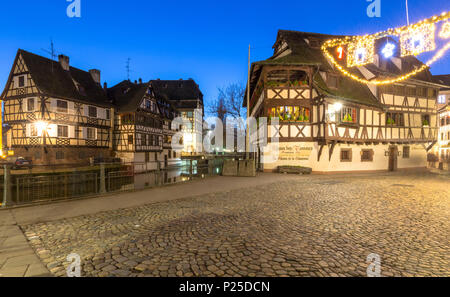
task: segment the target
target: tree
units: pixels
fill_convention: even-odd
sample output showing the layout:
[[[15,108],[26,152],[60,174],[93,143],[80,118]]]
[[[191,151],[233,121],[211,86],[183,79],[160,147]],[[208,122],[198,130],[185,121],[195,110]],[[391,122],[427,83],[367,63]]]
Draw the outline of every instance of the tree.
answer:
[[[224,101],[228,113],[227,115],[232,117],[235,119],[241,118],[245,118],[245,112],[242,106],[245,93],[245,88],[242,84],[234,83],[229,85],[225,88],[219,88],[219,93],[218,98]]]
[[[246,116],[245,110],[242,106],[243,101],[245,93],[245,88],[242,84],[234,83],[226,87],[218,88],[218,96],[216,100],[208,107],[208,112],[222,120],[224,122],[227,117],[231,117],[234,119],[245,118]]]
[[[224,139],[225,141],[226,127],[227,123],[226,120],[230,118],[233,120],[228,123],[235,127],[232,132],[234,136],[235,141],[234,142],[236,146],[238,134],[240,135],[245,132],[245,123],[246,113],[243,107],[243,101],[245,93],[245,88],[242,84],[236,83],[232,83],[225,87],[218,88],[218,96],[208,108],[208,112],[212,115],[220,119],[224,126]]]

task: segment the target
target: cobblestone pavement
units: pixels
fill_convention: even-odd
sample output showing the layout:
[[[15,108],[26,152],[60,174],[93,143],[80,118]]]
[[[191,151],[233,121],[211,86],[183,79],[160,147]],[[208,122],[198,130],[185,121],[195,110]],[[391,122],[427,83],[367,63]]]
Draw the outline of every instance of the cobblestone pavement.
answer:
[[[42,261],[54,275],[63,276],[67,266],[66,255],[77,252],[82,257],[82,276],[366,276],[367,256],[373,252],[381,256],[381,275],[386,276],[450,276],[450,179],[429,175],[396,175],[353,176],[320,176],[300,177],[294,182],[290,181],[184,199],[44,223],[21,227]]]

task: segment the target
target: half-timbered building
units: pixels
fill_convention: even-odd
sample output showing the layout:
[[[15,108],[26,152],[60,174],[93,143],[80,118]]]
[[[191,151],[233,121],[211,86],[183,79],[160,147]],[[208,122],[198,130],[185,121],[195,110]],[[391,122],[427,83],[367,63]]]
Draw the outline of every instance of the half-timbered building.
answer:
[[[16,156],[24,157],[32,160],[34,164],[48,164],[89,162],[89,158],[102,157],[110,157],[112,150],[113,115],[113,108],[100,84],[100,71],[95,69],[84,71],[70,66],[68,57],[60,55],[59,62],[36,55],[23,50],[18,50],[7,82],[1,98],[4,102],[4,122],[11,127],[7,135],[7,142],[9,147],[14,150]]]
[[[130,81],[126,80],[113,87],[108,89],[108,95],[114,104],[116,109],[114,136],[114,149],[116,157],[120,158],[124,161],[145,164],[145,170],[161,168],[167,166],[169,162],[178,157],[172,149],[171,143],[173,134],[176,132],[171,129],[171,122],[179,114],[165,99],[156,97],[153,90],[152,83],[142,83],[142,79],[134,83]]]
[[[435,75],[434,78],[435,82],[447,86],[440,89],[437,103],[438,113],[438,122],[439,126],[438,141],[438,145],[436,148],[436,153],[442,161],[450,161],[450,75]]]
[[[253,63],[250,72],[250,107],[250,116],[257,117],[279,118],[279,125],[269,124],[268,133],[269,144],[264,152],[258,152],[259,159],[266,158],[261,168],[267,171],[271,171],[282,165],[308,166],[317,172],[394,170],[401,168],[426,167],[427,153],[437,141],[437,123],[436,102],[440,85],[434,82],[429,70],[400,83],[385,86],[365,85],[343,76],[322,53],[321,46],[323,42],[336,36],[280,30],[275,43],[273,56],[266,60]],[[386,78],[405,73],[423,64],[414,57],[404,57],[394,56],[388,59],[377,55],[374,64],[365,65],[352,70],[365,79]],[[244,106],[248,103],[245,97]]]
[[[204,110],[203,95],[199,87],[193,79],[183,80],[158,80],[160,79],[151,81],[151,82],[156,98],[165,100],[171,104],[175,108],[179,111],[181,116],[186,124],[182,126],[184,148],[183,153],[187,154],[202,153],[203,122]]]

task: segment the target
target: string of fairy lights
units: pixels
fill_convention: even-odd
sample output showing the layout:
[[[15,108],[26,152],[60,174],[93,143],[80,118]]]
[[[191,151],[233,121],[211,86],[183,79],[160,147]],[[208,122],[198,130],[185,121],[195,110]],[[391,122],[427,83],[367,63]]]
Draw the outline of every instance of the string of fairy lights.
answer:
[[[438,23],[443,22],[438,37],[442,39],[446,39],[450,38],[450,12],[443,12],[441,15],[432,17],[411,25],[395,28],[369,35],[359,36],[349,36],[328,40],[322,46],[322,50],[324,54],[339,71],[345,76],[364,84],[385,85],[403,81],[424,71],[443,56],[450,47],[450,41],[448,42],[429,59],[426,63],[406,74],[393,78],[381,80],[380,79],[368,80],[350,72],[349,68],[363,66],[375,62],[376,51],[375,47],[377,40],[388,37],[395,37],[399,38],[400,52],[400,57],[412,56],[416,56],[422,53],[436,50],[436,29]],[[386,59],[394,57],[397,45],[388,40],[384,45],[380,51]],[[336,57],[329,51],[334,47],[336,52]],[[341,63],[335,59],[341,60]],[[342,65],[346,63],[346,67]]]

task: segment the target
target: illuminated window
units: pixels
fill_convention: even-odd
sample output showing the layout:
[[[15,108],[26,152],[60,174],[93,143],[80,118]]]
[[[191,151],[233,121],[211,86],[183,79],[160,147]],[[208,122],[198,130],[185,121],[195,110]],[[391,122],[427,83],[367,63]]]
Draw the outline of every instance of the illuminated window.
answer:
[[[404,114],[402,113],[393,113],[389,112],[387,113],[386,114],[386,125],[393,126],[401,126],[401,127],[405,126],[404,119]]]
[[[425,126],[429,126],[430,124],[430,115],[426,114],[427,115],[422,115],[422,125]]]
[[[340,115],[340,119],[341,123],[356,124],[357,122],[357,109],[355,108],[347,107],[343,107],[341,110]]]
[[[446,102],[446,96],[444,95],[440,95],[439,94],[437,103],[440,104],[445,104]]]
[[[274,107],[269,110],[269,116],[273,118],[277,118],[281,121],[288,122],[310,122],[310,111],[308,108],[296,106],[277,106],[279,107]]]

